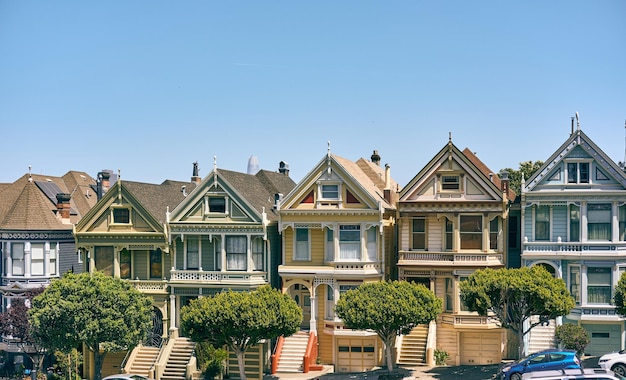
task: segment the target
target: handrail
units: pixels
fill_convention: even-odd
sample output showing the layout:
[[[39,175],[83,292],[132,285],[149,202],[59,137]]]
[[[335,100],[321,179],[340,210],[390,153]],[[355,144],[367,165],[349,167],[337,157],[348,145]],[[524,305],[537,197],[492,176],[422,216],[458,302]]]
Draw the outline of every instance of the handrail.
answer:
[[[308,373],[316,363],[317,358],[318,354],[317,345],[317,336],[314,332],[310,332],[306,350],[303,359],[303,373]]]
[[[284,336],[280,336],[277,342],[275,347],[274,352],[271,356],[271,374],[275,374],[277,372],[278,364],[279,359],[282,352],[283,344],[284,346]]]

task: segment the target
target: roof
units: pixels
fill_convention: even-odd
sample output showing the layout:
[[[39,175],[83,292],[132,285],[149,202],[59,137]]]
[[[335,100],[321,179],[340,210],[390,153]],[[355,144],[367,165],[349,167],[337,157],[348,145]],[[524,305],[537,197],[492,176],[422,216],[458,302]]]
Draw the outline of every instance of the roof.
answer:
[[[157,220],[162,223],[166,223],[166,212],[172,210],[185,199],[185,193],[191,193],[195,188],[195,183],[169,180],[165,180],[160,184],[153,184],[123,180],[118,182],[137,199],[144,208]],[[116,187],[112,187],[109,191],[115,191]]]
[[[502,189],[500,177],[488,168],[469,148],[465,148],[462,152],[486,177],[491,179],[491,180],[498,188]],[[515,200],[516,194],[509,186],[507,194],[507,198],[511,202]]]
[[[395,209],[395,204],[389,202],[385,199],[384,192],[385,188],[384,173],[383,169],[372,163],[362,158],[356,162],[343,158],[332,153],[332,157],[367,191],[378,201],[380,201],[386,209]],[[380,175],[382,172],[382,182]]]

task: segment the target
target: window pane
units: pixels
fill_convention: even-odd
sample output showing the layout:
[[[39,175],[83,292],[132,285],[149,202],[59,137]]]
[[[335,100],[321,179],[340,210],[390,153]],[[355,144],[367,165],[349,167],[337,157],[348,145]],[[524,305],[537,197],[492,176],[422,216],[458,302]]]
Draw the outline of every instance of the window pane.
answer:
[[[360,227],[360,225],[341,225],[339,232],[339,239],[340,259],[349,260],[360,260],[361,256]]]
[[[296,228],[295,234],[296,236],[295,259],[298,260],[309,260],[309,233],[308,229],[302,228]]]
[[[95,264],[96,270],[102,272],[106,275],[113,276],[113,255],[114,251],[112,246],[107,246],[103,247],[98,245],[94,250],[95,258]]]
[[[50,243],[49,265],[49,274],[52,275],[56,275],[57,273],[57,243]]]
[[[120,277],[123,279],[127,279],[131,278],[131,253],[128,249],[123,249],[120,253]]]
[[[225,198],[217,197],[210,197],[209,200],[209,212],[214,213],[225,213],[226,206],[226,202]]]
[[[459,176],[444,176],[446,175],[442,176],[442,190],[459,190]]]
[[[498,218],[496,218],[490,222],[490,231],[489,235],[490,239],[490,249],[495,250],[499,249],[498,248],[499,223]]]
[[[162,278],[162,253],[161,249],[158,249],[150,251],[150,278]]]
[[[450,220],[446,218],[445,221],[445,249],[448,250],[452,250],[453,248],[453,222]]]
[[[460,220],[461,249],[482,249],[482,216],[478,215],[461,215]]]
[[[257,270],[260,271],[264,270],[264,265],[263,254],[264,240],[260,237],[256,237],[251,240],[251,248],[253,264],[254,265],[253,270]]]
[[[576,242],[580,241],[580,207],[572,204],[569,211],[570,225],[570,236],[569,241]]]
[[[549,206],[541,205],[537,206],[535,214],[535,240],[549,240],[550,236],[550,210]]]
[[[246,252],[247,250],[247,238],[244,236],[226,236],[226,241],[227,270],[246,270],[247,268],[246,262],[247,256]]]
[[[414,218],[412,222],[412,249],[419,250],[426,250],[426,222],[425,218]]]
[[[587,209],[588,231],[588,236],[589,240],[611,240],[611,204],[589,204]]]
[[[322,196],[323,199],[339,199],[339,189],[338,185],[334,184],[336,185],[323,185],[321,186]]]
[[[609,304],[611,300],[611,267],[589,267],[587,270],[587,279],[588,283],[587,290],[589,303],[594,303]]]
[[[186,269],[199,269],[199,238],[196,236],[188,236],[187,239],[187,264]]]
[[[44,243],[32,243],[31,246],[31,274],[37,276],[44,276]]]
[[[24,275],[24,243],[13,243],[11,246],[12,270],[12,275]]]
[[[113,213],[114,223],[121,223],[128,224],[130,219],[129,218],[130,211],[126,208],[115,208],[114,210],[113,208]]]
[[[577,170],[577,164],[575,163],[569,163],[567,164],[568,178],[568,183],[577,183],[577,179],[578,175]]]
[[[569,281],[570,289],[570,293],[574,298],[577,304],[581,303],[580,302],[580,267],[570,267],[570,276]]]
[[[579,165],[580,175],[579,182],[582,183],[589,183],[589,163],[580,163]]]

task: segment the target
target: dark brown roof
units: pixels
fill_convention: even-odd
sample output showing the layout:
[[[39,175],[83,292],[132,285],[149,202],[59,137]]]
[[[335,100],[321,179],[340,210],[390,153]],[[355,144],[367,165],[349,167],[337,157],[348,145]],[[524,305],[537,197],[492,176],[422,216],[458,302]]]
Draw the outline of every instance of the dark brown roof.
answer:
[[[501,180],[498,174],[492,171],[468,148],[466,148],[461,152],[489,179],[491,179],[495,186],[501,189]],[[515,192],[509,187],[507,195],[509,201],[513,202],[516,196]]]
[[[123,188],[127,189],[153,217],[163,224],[166,220],[166,211],[172,211],[185,197],[183,190],[183,185],[187,194],[191,193],[195,188],[196,184],[192,182],[186,182],[166,180],[160,184],[151,184],[124,180],[120,181]],[[117,191],[115,187],[108,191]]]

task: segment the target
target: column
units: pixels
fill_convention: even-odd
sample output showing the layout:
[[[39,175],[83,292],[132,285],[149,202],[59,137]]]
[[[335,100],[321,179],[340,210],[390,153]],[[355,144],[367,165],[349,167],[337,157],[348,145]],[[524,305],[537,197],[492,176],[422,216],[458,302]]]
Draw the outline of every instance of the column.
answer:
[[[314,284],[310,292],[310,307],[311,311],[310,324],[310,331],[316,332],[317,330],[316,320],[317,308],[316,291],[316,287]]]

